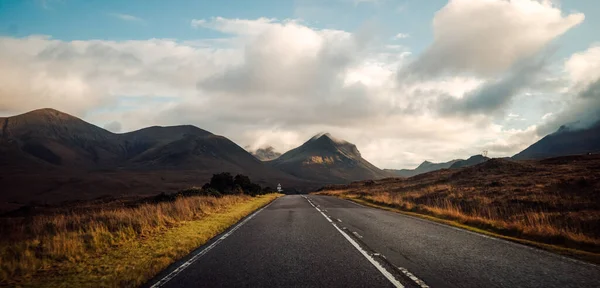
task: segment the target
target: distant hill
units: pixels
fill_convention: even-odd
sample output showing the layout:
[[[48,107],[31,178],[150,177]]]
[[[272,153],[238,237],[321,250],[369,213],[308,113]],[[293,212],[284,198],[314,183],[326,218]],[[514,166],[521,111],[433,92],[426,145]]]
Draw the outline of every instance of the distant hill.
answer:
[[[569,126],[563,125],[555,132],[546,136],[519,153],[511,157],[516,160],[535,159],[539,159],[562,156],[590,153],[600,153],[600,121],[588,127],[580,129],[574,128],[569,128]]]
[[[249,151],[250,153],[258,159],[262,161],[268,161],[273,160],[283,155],[279,152],[275,151],[275,149],[271,146],[267,146],[269,147],[259,148],[253,151]]]
[[[285,153],[275,160],[268,162],[271,166],[290,174],[300,178],[329,183],[346,183],[351,181],[369,179],[377,179],[391,176],[392,175],[376,167],[363,158],[355,145],[344,140],[337,139],[333,137],[328,133],[316,135],[300,146]]]
[[[418,166],[417,168],[413,169],[398,169],[400,170],[392,169],[384,169],[384,170],[397,176],[406,177],[410,177],[424,173],[444,169],[450,168],[451,165],[459,161],[462,161],[462,159],[455,159],[450,161],[441,163],[434,163],[427,161],[425,161]]]
[[[16,207],[32,201],[54,202],[94,198],[105,195],[120,196],[138,194],[149,194],[173,191],[193,185],[202,185],[215,173],[225,172],[247,174],[254,182],[273,187],[279,183],[286,187],[306,190],[319,184],[295,177],[263,163],[245,150],[228,139],[190,125],[166,127],[150,127],[127,133],[115,134],[68,114],[52,109],[41,109],[20,115],[0,118],[0,206],[0,211],[7,207]]]
[[[468,167],[482,163],[483,163],[491,159],[482,155],[474,155],[465,160],[456,161],[456,162],[452,164],[449,168],[453,169],[457,168]]]

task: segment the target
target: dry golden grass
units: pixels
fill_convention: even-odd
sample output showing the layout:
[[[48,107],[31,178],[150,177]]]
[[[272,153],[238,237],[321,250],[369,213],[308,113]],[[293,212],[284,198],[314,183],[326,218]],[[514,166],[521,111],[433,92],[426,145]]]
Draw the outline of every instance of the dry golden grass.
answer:
[[[93,287],[136,286],[144,282],[176,260],[184,256],[248,214],[278,197],[277,193],[256,197],[233,195],[218,198],[205,196],[183,197],[173,202],[166,202],[154,204],[144,204],[137,207],[94,211],[89,213],[77,213],[16,219],[4,219],[0,226],[1,237],[0,242],[0,286],[40,286],[53,287],[62,286]]]
[[[480,165],[463,169],[438,171],[420,175],[405,179],[387,179],[376,181],[357,182],[350,185],[328,187],[320,193],[365,201],[377,205],[454,221],[458,223],[499,234],[594,253],[600,253],[600,169],[600,156],[579,156],[574,158],[565,157],[552,160],[517,162],[495,159]]]

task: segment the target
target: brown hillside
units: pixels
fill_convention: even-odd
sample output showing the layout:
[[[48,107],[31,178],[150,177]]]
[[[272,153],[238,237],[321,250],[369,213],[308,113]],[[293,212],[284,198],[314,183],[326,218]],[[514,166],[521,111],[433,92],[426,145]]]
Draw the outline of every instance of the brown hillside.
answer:
[[[357,182],[347,185],[340,185],[324,187],[322,193],[360,199],[369,202],[399,209],[448,219],[479,228],[510,236],[600,253],[600,155],[577,155],[542,160],[516,161],[504,159],[494,159],[468,168],[439,170],[403,179],[399,178]]]
[[[26,205],[53,204],[69,200],[93,199],[101,196],[121,197],[131,195],[151,195],[163,192],[174,192],[193,185],[200,186],[208,181],[213,174],[222,172],[239,173],[246,175],[261,185],[275,187],[279,182],[290,191],[312,189],[322,184],[293,177],[263,163],[230,140],[193,126],[151,127],[123,134],[115,134],[70,115],[51,109],[41,109],[17,116],[0,118],[2,127],[0,145],[0,213]]]

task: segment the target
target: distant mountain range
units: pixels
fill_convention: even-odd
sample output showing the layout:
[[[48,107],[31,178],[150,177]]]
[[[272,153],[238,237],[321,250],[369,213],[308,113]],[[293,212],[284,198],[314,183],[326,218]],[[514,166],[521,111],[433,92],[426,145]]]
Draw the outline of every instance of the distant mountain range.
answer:
[[[202,185],[215,173],[225,172],[245,174],[261,185],[274,187],[280,182],[287,191],[308,191],[329,183],[346,183],[357,180],[383,177],[388,175],[362,158],[355,145],[342,140],[335,140],[328,134],[313,138],[303,145],[288,152],[275,160],[264,162],[256,158],[273,159],[279,154],[269,147],[251,154],[230,140],[193,126],[150,127],[127,133],[115,134],[70,115],[53,109],[41,109],[11,117],[0,117],[0,211],[16,208],[32,201],[39,203],[54,203],[66,200],[93,199],[102,196],[118,197],[174,191],[194,185]]]
[[[142,194],[157,194],[161,192],[173,192],[183,188],[206,183],[214,173],[226,172],[245,174],[260,185],[275,187],[278,183],[301,190],[308,190],[319,187],[321,183],[295,177],[265,164],[228,139],[193,126],[151,127],[123,134],[112,133],[73,116],[51,109],[41,109],[20,115],[0,118],[0,206],[0,211],[20,206],[30,202],[53,203],[67,200],[90,199],[105,195],[118,197]]]
[[[439,170],[444,169],[453,169],[472,166],[478,164],[479,164],[491,159],[482,155],[475,155],[465,160],[461,159],[456,159],[446,162],[438,163],[434,163],[427,161],[425,161],[418,166],[417,168],[413,169],[401,169],[397,170],[393,169],[386,169],[384,170],[396,176],[405,177],[410,177],[425,173]]]
[[[381,170],[364,159],[355,145],[325,133],[316,135],[298,147],[283,154],[278,153],[271,147],[265,147],[250,153],[228,139],[190,125],[163,127],[154,126],[127,133],[115,134],[70,115],[53,109],[41,109],[11,117],[0,117],[0,212],[20,207],[33,201],[40,203],[54,203],[66,200],[93,199],[100,196],[121,197],[136,195],[150,195],[162,192],[174,192],[185,187],[204,184],[214,173],[225,172],[245,174],[260,185],[273,187],[280,183],[288,191],[309,191],[325,184],[340,184],[360,180],[385,178],[395,176],[408,177],[441,169],[452,169],[470,166],[487,161],[487,157],[476,155],[465,160],[457,159],[442,163],[424,162],[415,169]],[[513,157],[515,159],[534,159],[574,154],[600,152],[600,127],[598,123],[587,128],[578,130],[562,127]]]
[[[487,161],[491,158],[481,155],[474,155],[465,160],[461,160],[457,161],[454,163],[448,168],[453,169],[454,169],[476,165]]]
[[[516,160],[538,159],[569,155],[592,153],[600,153],[600,120],[594,124],[588,127],[580,128],[572,128],[566,125],[561,126],[556,132],[546,136],[519,153],[511,157]]]
[[[286,175],[265,165],[230,140],[193,126],[151,127],[123,134],[115,134],[93,125],[73,116],[51,109],[41,109],[17,116],[0,119],[2,126],[1,138],[3,145],[13,150],[12,156],[62,167],[72,169],[96,170],[103,169],[138,169],[145,170],[168,169],[190,169],[215,172],[225,171],[238,172],[253,172],[257,174]]]
[[[393,176],[392,175],[376,167],[363,158],[355,145],[344,140],[334,138],[328,132],[316,135],[300,146],[285,153],[276,159],[268,162],[269,165],[280,170],[300,178],[329,183],[340,182],[348,182],[348,180],[355,180],[376,179]]]
[[[418,166],[417,168],[413,169],[398,169],[400,170],[392,169],[385,169],[386,172],[392,173],[397,176],[406,177],[410,177],[424,173],[444,169],[450,168],[451,165],[459,161],[464,161],[461,159],[456,159],[446,162],[438,163],[434,163],[427,161],[425,161]]]

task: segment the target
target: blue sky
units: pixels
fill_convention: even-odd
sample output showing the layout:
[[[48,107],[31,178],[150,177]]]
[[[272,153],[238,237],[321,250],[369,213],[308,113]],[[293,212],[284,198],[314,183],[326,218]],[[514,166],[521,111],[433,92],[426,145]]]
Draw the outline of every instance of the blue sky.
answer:
[[[431,17],[448,2],[443,0],[417,1],[403,0],[399,1],[307,0],[268,0],[246,1],[242,0],[208,1],[172,0],[174,1],[143,0],[119,1],[115,0],[97,1],[69,0],[8,0],[0,2],[0,33],[7,36],[22,37],[34,34],[50,35],[54,38],[64,40],[87,40],[91,39],[122,40],[157,38],[165,38],[181,40],[220,37],[220,33],[208,30],[191,30],[189,24],[192,19],[205,19],[218,16],[226,18],[254,19],[262,17],[281,19],[303,19],[311,27],[355,31],[367,23],[381,26],[383,35],[392,36],[398,33],[406,33],[414,36],[402,40],[403,44],[409,46],[416,51],[423,49],[432,39]],[[590,41],[594,40],[595,33],[600,25],[600,9],[595,0],[560,1],[561,10],[585,12],[586,21],[562,37],[559,42],[561,47],[559,55],[567,55],[574,51],[585,49]],[[119,19],[116,14],[135,16],[141,21],[128,21]]]
[[[0,90],[0,115],[10,115],[42,107],[54,107],[116,132],[129,131],[151,125],[193,124],[230,138],[240,145],[256,148],[270,144],[280,151],[291,149],[318,132],[326,131],[357,144],[367,159],[384,168],[413,167],[424,160],[439,161],[467,157],[484,149],[494,156],[510,156],[561,125],[595,113],[597,104],[577,96],[596,80],[600,19],[600,9],[594,0],[553,1],[545,0],[407,1],[378,0],[214,1],[156,1],[0,0],[0,62],[7,70],[0,69],[0,84],[7,88]]]

